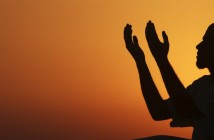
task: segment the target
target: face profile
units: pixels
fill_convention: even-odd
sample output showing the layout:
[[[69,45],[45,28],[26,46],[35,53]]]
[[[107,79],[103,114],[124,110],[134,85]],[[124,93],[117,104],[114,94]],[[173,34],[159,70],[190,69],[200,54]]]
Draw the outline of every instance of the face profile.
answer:
[[[214,24],[211,24],[208,28],[203,38],[202,42],[199,43],[196,47],[197,51],[198,50],[197,54],[197,58],[196,65],[199,69],[208,68],[208,69],[214,67],[213,63],[214,61]]]

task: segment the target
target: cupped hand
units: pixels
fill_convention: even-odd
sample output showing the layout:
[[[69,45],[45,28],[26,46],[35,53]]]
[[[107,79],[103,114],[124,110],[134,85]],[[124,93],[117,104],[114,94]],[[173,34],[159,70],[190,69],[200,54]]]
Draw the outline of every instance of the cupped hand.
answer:
[[[140,47],[138,43],[138,40],[136,36],[133,36],[132,38],[132,26],[128,24],[127,24],[125,28],[124,29],[124,38],[126,46],[126,47],[130,53],[136,61],[144,60],[145,58],[144,53]]]
[[[156,32],[154,24],[153,24],[150,20],[147,24],[145,31],[147,41],[151,52],[155,59],[158,60],[167,58],[167,57],[169,50],[169,43],[167,35],[164,30],[162,33],[163,41],[163,42],[160,41]]]

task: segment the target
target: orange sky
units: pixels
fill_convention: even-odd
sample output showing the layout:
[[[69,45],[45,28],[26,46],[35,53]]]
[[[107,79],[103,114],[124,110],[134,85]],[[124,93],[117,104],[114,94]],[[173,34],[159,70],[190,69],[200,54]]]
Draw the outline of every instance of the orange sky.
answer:
[[[189,84],[195,79],[207,73],[207,70],[199,70],[195,67],[196,53],[195,47],[201,40],[207,27],[212,23],[214,18],[213,10],[214,0],[195,0],[181,1],[163,0],[160,2],[156,0],[136,0],[132,1],[128,0],[108,0],[104,1],[96,0],[9,0],[0,0],[0,114],[0,139],[8,140],[12,139],[33,140],[81,140],[90,139],[96,140],[100,139],[105,140],[124,140],[160,134],[165,134],[191,138],[191,128],[169,128],[169,121],[155,122],[151,119],[144,102],[141,93],[137,70],[133,60],[125,48],[123,38],[123,29],[127,22],[133,25],[134,34],[138,36],[140,44],[145,53],[148,64],[155,81],[164,99],[168,97],[159,72],[155,63],[148,49],[144,34],[145,25],[150,18],[155,24],[159,35],[163,29],[169,35],[170,46],[169,59],[185,86]]]

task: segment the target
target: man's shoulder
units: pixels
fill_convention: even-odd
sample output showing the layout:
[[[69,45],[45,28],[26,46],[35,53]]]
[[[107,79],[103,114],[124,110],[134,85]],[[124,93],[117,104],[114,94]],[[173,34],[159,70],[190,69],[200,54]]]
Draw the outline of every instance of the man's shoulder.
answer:
[[[204,75],[200,77],[192,82],[192,85],[197,84],[203,83],[209,81],[210,77],[210,75]]]
[[[205,80],[211,77],[209,76],[211,75],[204,75],[195,80],[196,81],[200,81]]]
[[[210,80],[210,75],[204,75],[199,78],[193,81],[192,84],[189,85],[186,89],[189,91],[198,90],[198,88],[202,88],[207,85],[207,84]]]

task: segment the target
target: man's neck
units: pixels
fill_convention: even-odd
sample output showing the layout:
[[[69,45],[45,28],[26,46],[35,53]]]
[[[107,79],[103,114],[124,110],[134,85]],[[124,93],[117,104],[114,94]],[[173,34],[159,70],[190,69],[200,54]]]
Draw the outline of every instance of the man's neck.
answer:
[[[212,67],[208,68],[208,69],[213,80],[214,82],[214,67]]]
[[[209,67],[208,69],[211,75],[214,75],[214,67]]]

